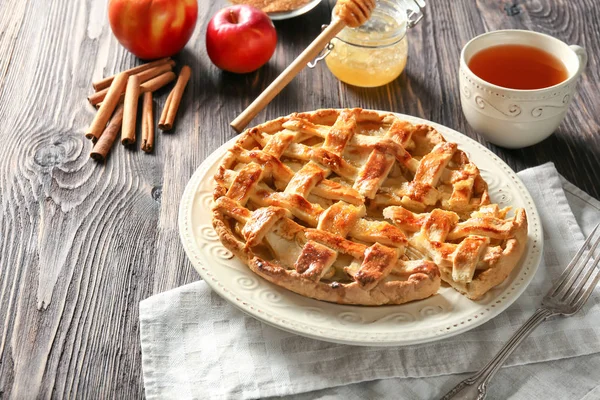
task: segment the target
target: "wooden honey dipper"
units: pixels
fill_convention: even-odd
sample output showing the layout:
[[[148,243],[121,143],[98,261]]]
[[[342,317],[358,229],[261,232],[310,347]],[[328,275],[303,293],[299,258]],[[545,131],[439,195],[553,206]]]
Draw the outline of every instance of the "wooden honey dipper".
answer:
[[[239,134],[257,114],[304,68],[309,61],[313,60],[340,31],[346,26],[353,27],[357,27],[365,23],[370,17],[372,12],[375,7],[375,0],[338,0],[334,8],[334,17],[331,23],[259,96],[236,118],[230,124]]]

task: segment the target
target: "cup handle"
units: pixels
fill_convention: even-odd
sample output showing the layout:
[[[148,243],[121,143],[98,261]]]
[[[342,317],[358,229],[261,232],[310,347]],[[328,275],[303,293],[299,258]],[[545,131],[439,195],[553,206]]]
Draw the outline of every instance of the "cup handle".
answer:
[[[585,68],[587,64],[588,58],[586,50],[582,47],[577,45],[569,45],[570,49],[578,56],[579,60],[579,67],[577,72],[576,74],[578,77]]]

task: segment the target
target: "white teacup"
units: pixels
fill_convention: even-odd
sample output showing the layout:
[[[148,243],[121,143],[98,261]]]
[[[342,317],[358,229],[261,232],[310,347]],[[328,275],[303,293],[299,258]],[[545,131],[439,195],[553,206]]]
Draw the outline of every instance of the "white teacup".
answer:
[[[536,32],[520,30],[500,30],[483,34],[472,39],[462,49],[460,59],[460,95],[463,112],[469,124],[489,141],[497,145],[509,148],[522,148],[542,141],[555,131],[564,117],[575,91],[577,80],[587,63],[587,53],[582,47],[574,45],[570,46],[559,40],[550,36]],[[567,70],[568,78],[562,82],[550,87],[532,90],[521,90],[504,88],[482,80],[469,69],[468,64],[472,56],[483,49],[501,44],[519,44],[537,47],[553,55],[562,61]]]

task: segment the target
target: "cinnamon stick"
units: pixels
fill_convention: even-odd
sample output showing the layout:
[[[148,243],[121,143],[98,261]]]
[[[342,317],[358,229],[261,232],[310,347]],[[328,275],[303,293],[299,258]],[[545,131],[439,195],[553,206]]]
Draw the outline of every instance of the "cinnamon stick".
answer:
[[[174,63],[171,59],[170,62],[165,63],[145,70],[136,74],[132,74],[139,77],[141,83],[147,82],[151,79],[164,73],[172,70],[172,65],[173,67]],[[109,88],[106,88],[93,93],[88,97],[88,101],[94,106],[102,102],[104,99]]]
[[[98,139],[102,133],[107,123],[119,102],[120,94],[127,84],[128,76],[127,72],[122,72],[115,77],[108,91],[105,99],[100,107],[85,136],[94,141]]]
[[[143,94],[142,131],[142,139],[141,148],[144,152],[149,153],[153,151],[154,137],[154,128],[153,105],[153,97],[152,92],[147,92]]]
[[[140,82],[143,83],[149,81],[149,80],[158,76],[166,72],[172,71],[172,69],[174,62],[168,63],[158,66],[149,69],[136,74],[140,79]]]
[[[125,71],[130,75],[136,74],[145,70],[167,63],[172,63],[173,66],[175,62],[168,57],[131,68]],[[93,88],[97,91],[108,88],[111,84],[116,75],[111,76],[92,83]]]
[[[127,87],[125,93],[124,102],[123,123],[121,135],[121,141],[123,145],[128,145],[136,142],[136,122],[138,102],[140,91],[140,79],[138,75],[133,75],[128,78]]]
[[[149,92],[153,92],[158,90],[175,79],[175,74],[171,71],[162,74],[150,80],[145,82],[140,85],[141,93]]]
[[[95,144],[90,154],[90,157],[97,161],[104,161],[108,154],[118,134],[122,124],[123,114],[123,105],[119,105],[106,128],[104,130],[100,138]]]
[[[166,72],[162,74],[146,82],[145,82],[140,85],[140,93],[151,92],[158,90],[175,79],[175,74],[172,72]],[[100,107],[105,102],[101,102],[96,105],[96,107]],[[123,93],[121,96],[121,101],[125,98]]]
[[[187,65],[182,68],[176,83],[168,97],[164,106],[158,126],[163,131],[171,130],[180,104],[183,93],[191,75],[191,68]]]
[[[88,96],[88,100],[92,105],[96,106],[103,101],[107,93],[108,90],[109,89],[105,88]]]

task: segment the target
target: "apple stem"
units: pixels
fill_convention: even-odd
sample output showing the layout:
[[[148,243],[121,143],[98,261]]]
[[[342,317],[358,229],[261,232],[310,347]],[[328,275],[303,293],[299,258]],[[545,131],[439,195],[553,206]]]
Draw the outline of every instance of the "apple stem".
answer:
[[[229,10],[230,14],[231,21],[233,24],[237,24],[238,23],[236,15],[233,10]]]

